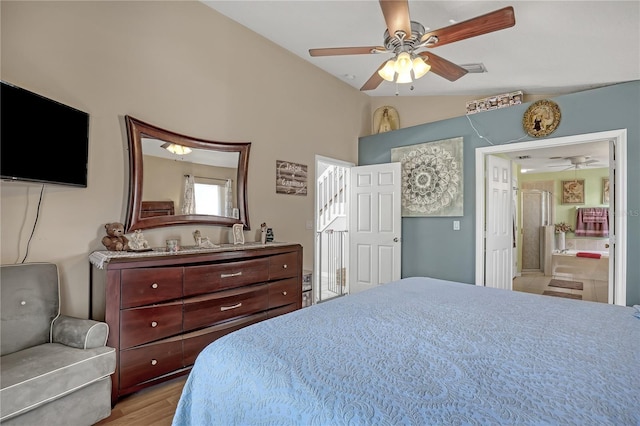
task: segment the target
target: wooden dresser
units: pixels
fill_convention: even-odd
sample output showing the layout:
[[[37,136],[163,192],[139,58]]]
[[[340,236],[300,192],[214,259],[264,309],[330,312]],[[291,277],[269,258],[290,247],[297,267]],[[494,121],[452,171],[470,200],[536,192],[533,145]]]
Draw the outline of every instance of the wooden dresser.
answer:
[[[92,259],[91,276],[91,315],[93,319],[106,321],[110,328],[107,345],[117,349],[117,364],[113,376],[112,403],[122,396],[189,372],[199,352],[207,345],[223,335],[251,324],[302,308],[302,247],[297,244],[276,244],[234,247],[212,251],[170,254],[164,253],[115,257],[97,266]]]

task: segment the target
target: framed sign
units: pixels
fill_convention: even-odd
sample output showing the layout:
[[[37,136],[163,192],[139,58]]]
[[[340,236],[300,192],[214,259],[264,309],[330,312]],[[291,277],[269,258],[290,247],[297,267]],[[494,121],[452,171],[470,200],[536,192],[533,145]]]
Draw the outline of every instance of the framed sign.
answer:
[[[244,244],[245,243],[243,230],[244,229],[244,225],[240,223],[236,224],[234,224],[232,228],[233,240],[233,244],[235,245],[240,244]]]
[[[299,195],[306,196],[307,194],[307,166],[302,164],[294,163],[286,161],[276,160],[276,193],[281,194]]]

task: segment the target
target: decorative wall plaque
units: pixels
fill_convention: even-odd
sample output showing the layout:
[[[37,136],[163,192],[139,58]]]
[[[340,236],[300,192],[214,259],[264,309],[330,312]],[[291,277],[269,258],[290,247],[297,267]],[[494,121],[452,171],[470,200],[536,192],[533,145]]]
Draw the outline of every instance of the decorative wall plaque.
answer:
[[[294,163],[286,161],[276,160],[276,193],[283,194],[299,195],[306,196],[307,194],[307,166],[302,164]]]
[[[402,181],[401,186],[402,216],[463,216],[463,137],[450,139],[391,149],[391,162],[401,162]]]
[[[543,137],[553,133],[556,129],[560,122],[561,115],[559,107],[555,102],[548,100],[539,100],[530,105],[523,117],[523,125],[524,129],[530,136],[537,137]]]

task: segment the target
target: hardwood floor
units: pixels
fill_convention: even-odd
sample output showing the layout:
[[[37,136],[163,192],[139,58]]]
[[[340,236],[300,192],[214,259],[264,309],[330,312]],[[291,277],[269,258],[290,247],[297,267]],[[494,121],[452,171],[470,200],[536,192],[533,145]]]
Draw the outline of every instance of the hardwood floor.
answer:
[[[112,410],[111,416],[99,422],[94,426],[103,426],[107,425],[112,426],[127,425],[125,426],[139,425],[170,426],[184,385],[188,376],[183,376],[146,389],[120,399]]]

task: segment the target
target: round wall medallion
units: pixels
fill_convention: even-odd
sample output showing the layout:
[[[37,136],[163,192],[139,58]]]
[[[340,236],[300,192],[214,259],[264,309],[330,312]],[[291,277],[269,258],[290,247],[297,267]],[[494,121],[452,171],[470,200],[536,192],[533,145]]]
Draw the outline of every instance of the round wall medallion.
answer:
[[[561,116],[559,107],[555,102],[548,100],[539,100],[530,105],[523,117],[523,127],[527,134],[533,137],[543,137],[548,135],[555,131],[560,122]]]

